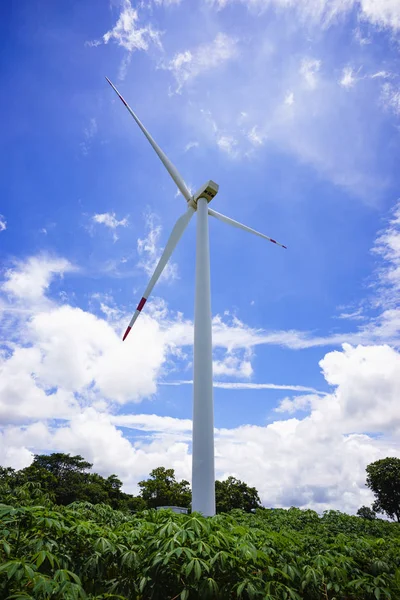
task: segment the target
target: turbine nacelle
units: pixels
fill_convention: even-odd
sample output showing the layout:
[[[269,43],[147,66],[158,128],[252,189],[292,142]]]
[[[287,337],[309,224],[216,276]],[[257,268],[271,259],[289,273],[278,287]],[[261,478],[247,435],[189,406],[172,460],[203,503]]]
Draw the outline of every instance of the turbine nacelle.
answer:
[[[210,180],[202,185],[198,190],[192,197],[192,203],[193,207],[197,207],[197,202],[199,198],[205,198],[208,203],[215,197],[219,189],[219,185]]]

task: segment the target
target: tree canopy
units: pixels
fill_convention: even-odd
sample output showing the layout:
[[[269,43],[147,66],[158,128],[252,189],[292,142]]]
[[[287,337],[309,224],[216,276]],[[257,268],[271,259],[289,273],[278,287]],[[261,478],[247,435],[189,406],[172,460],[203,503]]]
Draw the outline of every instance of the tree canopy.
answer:
[[[139,510],[146,508],[144,500],[121,492],[122,483],[114,473],[105,479],[100,474],[87,472],[94,466],[85,460],[82,456],[59,453],[54,453],[49,455],[35,455],[31,465],[19,471],[9,468],[0,467],[0,483],[9,487],[14,487],[28,483],[39,484],[43,492],[47,494],[59,505],[66,505],[78,501],[86,501],[94,504],[103,503],[111,505],[113,508]]]
[[[245,483],[231,476],[229,476],[226,480],[220,481],[217,480],[215,484],[216,498],[216,509],[217,513],[228,512],[234,509],[240,509],[248,512],[261,507],[261,502],[257,491],[255,487],[250,487]]]
[[[141,491],[140,494],[148,508],[155,508],[159,506],[179,506],[189,508],[191,501],[191,492],[189,482],[185,480],[180,481],[176,481],[174,469],[167,469],[162,466],[152,470],[149,479],[141,481],[138,484]]]
[[[18,471],[8,467],[0,467],[0,483],[12,488],[26,484],[39,485],[43,493],[47,494],[57,505],[67,505],[79,501],[94,504],[108,504],[115,509],[137,511],[164,506],[178,506],[191,509],[191,491],[189,482],[185,480],[177,481],[174,469],[168,469],[160,466],[152,470],[148,478],[138,483],[140,491],[138,497],[122,492],[122,482],[115,474],[105,477],[91,471],[93,465],[81,456],[61,453],[54,453],[49,455],[35,455],[31,465]],[[216,495],[216,509],[218,513],[239,509],[249,512],[262,506],[256,489],[231,476],[223,481],[216,481],[215,487]]]
[[[358,516],[365,519],[372,520],[376,519],[376,515],[375,511],[371,508],[367,506],[362,506],[358,509],[357,513],[357,517]]]
[[[380,513],[384,513],[391,518],[400,522],[400,458],[388,457],[387,458],[376,461],[368,465],[366,469],[367,473],[367,481],[366,485],[372,490],[376,498],[372,506],[373,510]]]

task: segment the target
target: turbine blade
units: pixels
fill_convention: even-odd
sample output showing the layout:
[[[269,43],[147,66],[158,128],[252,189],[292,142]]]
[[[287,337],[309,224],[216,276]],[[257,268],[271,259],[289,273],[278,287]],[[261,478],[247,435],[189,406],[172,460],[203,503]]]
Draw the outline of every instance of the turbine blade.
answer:
[[[193,207],[189,206],[186,212],[180,217],[178,219],[174,226],[166,245],[148,285],[124,334],[123,341],[125,340],[133,325],[137,319],[147,300],[166,265],[188,224],[195,211]]]
[[[161,149],[141,122],[137,116],[110,80],[106,77],[107,81],[116,93],[138,125],[159,157],[165,167],[185,199],[190,202],[192,198],[190,192],[183,179],[176,168]]]
[[[209,208],[208,210],[208,214],[223,222],[248,232],[252,233],[280,246],[285,249],[288,247],[267,236],[251,228],[220,213]]]

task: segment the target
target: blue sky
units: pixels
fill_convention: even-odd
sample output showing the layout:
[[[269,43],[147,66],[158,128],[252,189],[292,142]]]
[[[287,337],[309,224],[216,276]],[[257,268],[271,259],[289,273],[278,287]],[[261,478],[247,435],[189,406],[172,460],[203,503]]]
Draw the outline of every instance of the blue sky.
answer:
[[[0,9],[6,29],[2,37],[3,120],[0,225],[1,259],[0,463],[18,468],[30,463],[34,452],[62,451],[83,454],[101,474],[118,473],[128,492],[157,465],[173,466],[178,476],[190,479],[190,439],[195,240],[195,222],[190,223],[164,275],[126,343],[121,338],[171,230],[186,205],[159,160],[104,78],[111,78],[194,191],[209,178],[221,186],[212,207],[287,244],[287,251],[210,218],[217,477],[233,474],[258,488],[265,505],[338,508],[352,512],[372,499],[364,488],[366,463],[399,452],[399,366],[400,213],[398,172],[400,112],[399,53],[400,7],[397,1],[344,0],[181,0],[53,2],[36,0]]]

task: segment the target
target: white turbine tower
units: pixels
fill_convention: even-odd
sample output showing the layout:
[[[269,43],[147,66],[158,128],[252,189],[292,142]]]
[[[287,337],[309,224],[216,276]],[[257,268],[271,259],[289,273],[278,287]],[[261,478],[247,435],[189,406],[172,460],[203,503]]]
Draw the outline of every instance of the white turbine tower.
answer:
[[[194,213],[197,212],[196,268],[195,295],[194,340],[193,409],[192,472],[192,510],[200,512],[205,516],[213,516],[215,512],[214,434],[213,384],[212,361],[212,321],[211,308],[208,215],[233,226],[254,234],[282,247],[287,247],[269,237],[209,208],[208,205],[218,192],[218,185],[210,180],[202,186],[193,196],[178,171],[161,149],[110,80],[106,79],[128,110],[148,140],[187,202],[186,212],[178,218],[155,270],[130,322],[123,336],[125,340],[146,302],[182,235]]]

